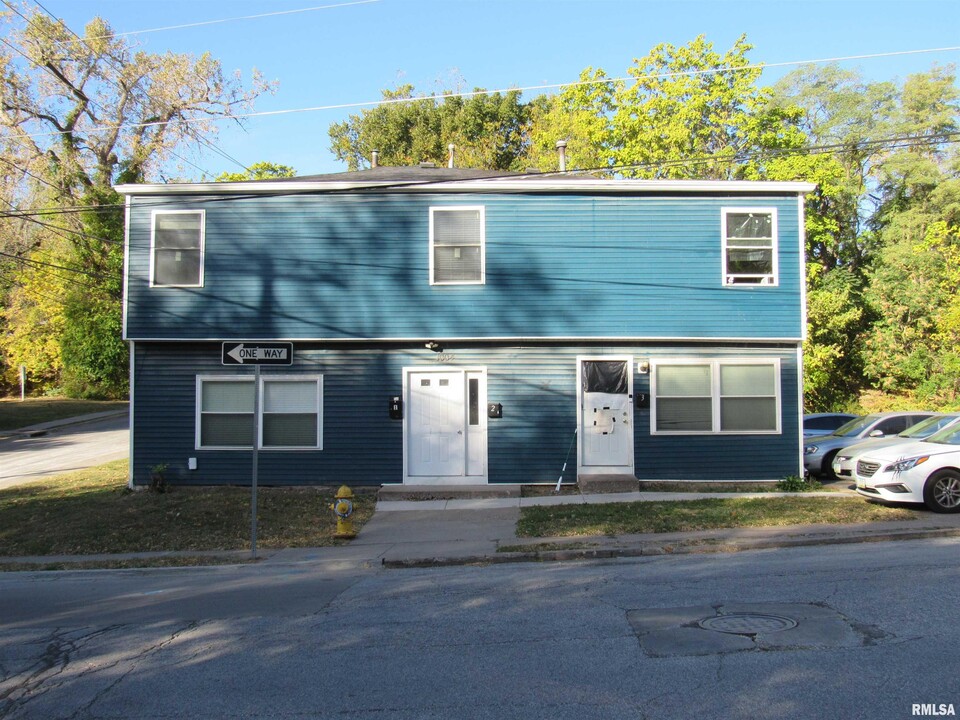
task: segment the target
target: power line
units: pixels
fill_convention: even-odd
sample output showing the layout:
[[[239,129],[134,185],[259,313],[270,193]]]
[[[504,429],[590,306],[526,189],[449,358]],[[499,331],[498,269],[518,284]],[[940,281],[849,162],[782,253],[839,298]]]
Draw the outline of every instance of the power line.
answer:
[[[568,170],[565,174],[614,173],[630,170],[644,170],[719,162],[732,164],[745,162],[753,159],[836,153],[853,148],[861,150],[896,149],[960,143],[960,131],[932,135],[897,136],[848,144],[836,143],[794,148],[764,148],[730,156],[706,155],[659,162],[610,165]],[[53,208],[19,209],[12,212],[0,212],[0,218],[13,218],[33,216],[51,216],[92,211],[107,211],[126,207],[124,203]],[[295,192],[283,190],[281,182],[275,192],[192,198],[189,202],[199,204],[271,197],[283,197],[292,194],[303,195],[302,191]],[[435,178],[416,182],[404,181],[382,184],[369,188],[369,192],[385,192],[395,189],[403,189],[443,184],[450,181],[444,178]],[[169,201],[139,202],[137,208],[169,207]],[[319,187],[311,194],[318,195],[331,195],[358,191],[332,190]],[[564,174],[559,171],[538,172],[537,177]],[[474,178],[478,180],[504,178],[502,174]]]
[[[381,0],[355,0],[357,1],[336,4],[273,12],[204,21],[140,30],[118,32],[90,38],[95,40],[106,39],[157,32],[184,29],[238,21],[304,13],[308,12],[367,4],[379,2]]]
[[[277,110],[240,113],[219,117],[185,117],[177,120],[185,123],[258,118],[334,110],[339,110],[441,100],[448,98],[466,98],[506,93],[540,90],[557,90],[582,86],[657,79],[757,70],[768,68],[794,66],[932,53],[960,51],[960,46],[946,47],[845,56],[807,60],[752,64],[743,66],[667,72],[626,77],[609,78],[488,90],[456,92],[410,98],[395,98]],[[128,129],[152,127],[169,124],[172,120],[140,123],[129,123],[107,126],[112,129]],[[30,138],[56,136],[63,133],[52,132],[25,135]]]
[[[82,43],[89,48],[89,41],[81,37],[66,24],[62,19],[58,18],[38,0],[33,0],[36,6],[45,13],[56,23],[73,36],[78,43]],[[219,154],[226,159],[240,166],[245,170],[249,170],[245,165],[204,138],[196,137],[197,142]],[[170,154],[205,174],[212,177],[213,173],[203,168],[170,149]],[[123,67],[117,67],[113,58],[104,53],[101,58],[117,72],[122,74]],[[31,58],[19,49],[1,37],[2,42],[33,64],[34,62]],[[25,16],[11,4],[10,0],[3,0],[4,4],[28,23],[30,19]],[[125,92],[118,82],[102,74],[101,79],[115,87],[118,91]],[[89,104],[105,113],[107,109],[92,99],[86,99]],[[112,126],[101,124],[101,128],[123,129],[123,124]],[[36,137],[25,133],[24,138]],[[62,131],[51,135],[66,134]],[[96,122],[96,118],[91,117],[92,121]]]

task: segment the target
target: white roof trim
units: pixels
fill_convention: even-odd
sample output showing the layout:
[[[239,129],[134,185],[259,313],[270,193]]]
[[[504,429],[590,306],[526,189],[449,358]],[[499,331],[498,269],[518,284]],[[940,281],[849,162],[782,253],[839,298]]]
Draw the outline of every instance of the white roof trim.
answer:
[[[592,343],[603,342],[613,344],[655,343],[660,342],[702,344],[714,344],[718,343],[795,345],[802,342],[801,337],[752,337],[748,336],[728,337],[684,336],[632,336],[628,337],[608,336],[538,336],[455,337],[451,336],[428,335],[413,337],[342,338],[318,337],[258,337],[244,336],[231,338],[223,336],[199,338],[186,338],[169,336],[139,337],[127,337],[123,339],[138,342],[176,343],[269,342],[318,343],[334,345],[420,343],[432,340],[441,343],[501,343],[506,342],[522,345],[529,343],[540,345],[547,343],[572,345],[585,342]]]
[[[499,178],[453,181],[369,181],[365,182],[323,181],[256,182],[157,184],[125,184],[114,186],[118,193],[131,196],[201,194],[225,195],[238,194],[287,194],[384,188],[412,192],[434,193],[447,192],[504,192],[513,193],[546,192],[556,193],[587,192],[599,194],[646,193],[776,193],[803,194],[813,191],[817,185],[807,182],[644,180],[626,179],[615,180],[587,179],[532,179],[527,175],[513,178]]]

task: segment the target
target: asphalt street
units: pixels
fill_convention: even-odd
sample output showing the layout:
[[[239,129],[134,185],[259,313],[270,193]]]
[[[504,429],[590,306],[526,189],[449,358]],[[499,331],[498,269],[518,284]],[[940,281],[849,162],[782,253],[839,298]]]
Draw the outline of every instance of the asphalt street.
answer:
[[[577,720],[667,718],[905,718],[914,716],[913,704],[960,707],[956,657],[960,628],[953,618],[960,598],[959,539],[941,539],[700,555],[669,556],[602,562],[549,563],[401,570],[357,566],[339,570],[317,562],[164,570],[0,574],[0,716],[5,719],[340,718],[379,720],[398,718],[569,718]],[[727,634],[698,626],[700,620],[744,621],[743,610],[768,625],[753,634]],[[768,626],[783,621],[791,630]]]
[[[128,415],[123,415],[85,424],[54,429],[45,434],[32,437],[13,435],[0,439],[0,489],[28,482],[59,473],[91,467],[129,456]]]

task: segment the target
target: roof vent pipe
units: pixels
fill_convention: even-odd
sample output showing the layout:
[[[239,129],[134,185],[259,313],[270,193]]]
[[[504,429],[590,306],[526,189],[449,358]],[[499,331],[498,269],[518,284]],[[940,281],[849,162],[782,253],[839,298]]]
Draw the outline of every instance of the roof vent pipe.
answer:
[[[559,169],[562,173],[566,172],[566,150],[567,144],[565,140],[557,141],[556,146],[559,156]]]
[[[371,168],[377,168],[378,166],[379,150],[372,150],[371,155]]]
[[[454,159],[455,145],[451,143],[448,146],[449,155],[448,164],[448,168],[453,168],[455,167],[454,163]]]

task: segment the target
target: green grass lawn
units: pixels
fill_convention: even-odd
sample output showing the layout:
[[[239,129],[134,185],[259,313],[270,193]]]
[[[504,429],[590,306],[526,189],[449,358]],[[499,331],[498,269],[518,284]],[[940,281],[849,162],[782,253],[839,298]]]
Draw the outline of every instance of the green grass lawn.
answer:
[[[889,507],[869,503],[859,498],[799,497],[756,498],[723,498],[668,502],[615,503],[592,505],[535,506],[522,508],[517,533],[520,537],[568,537],[692,531],[721,528],[775,526],[803,524],[852,524],[886,520],[916,520],[918,510]]]
[[[64,419],[86,414],[126,408],[128,404],[124,401],[95,401],[58,398],[28,398],[22,402],[17,398],[2,398],[0,402],[0,431],[12,430],[50,421]]]
[[[174,487],[165,493],[128,490],[126,459],[90,469],[79,471],[0,490],[0,556],[119,553],[157,551],[200,551],[250,549],[250,487]],[[271,488],[258,488],[258,549],[339,545],[346,541],[334,539],[335,516],[329,508],[335,488]],[[376,498],[369,493],[355,498],[353,522],[358,529],[373,513]]]

